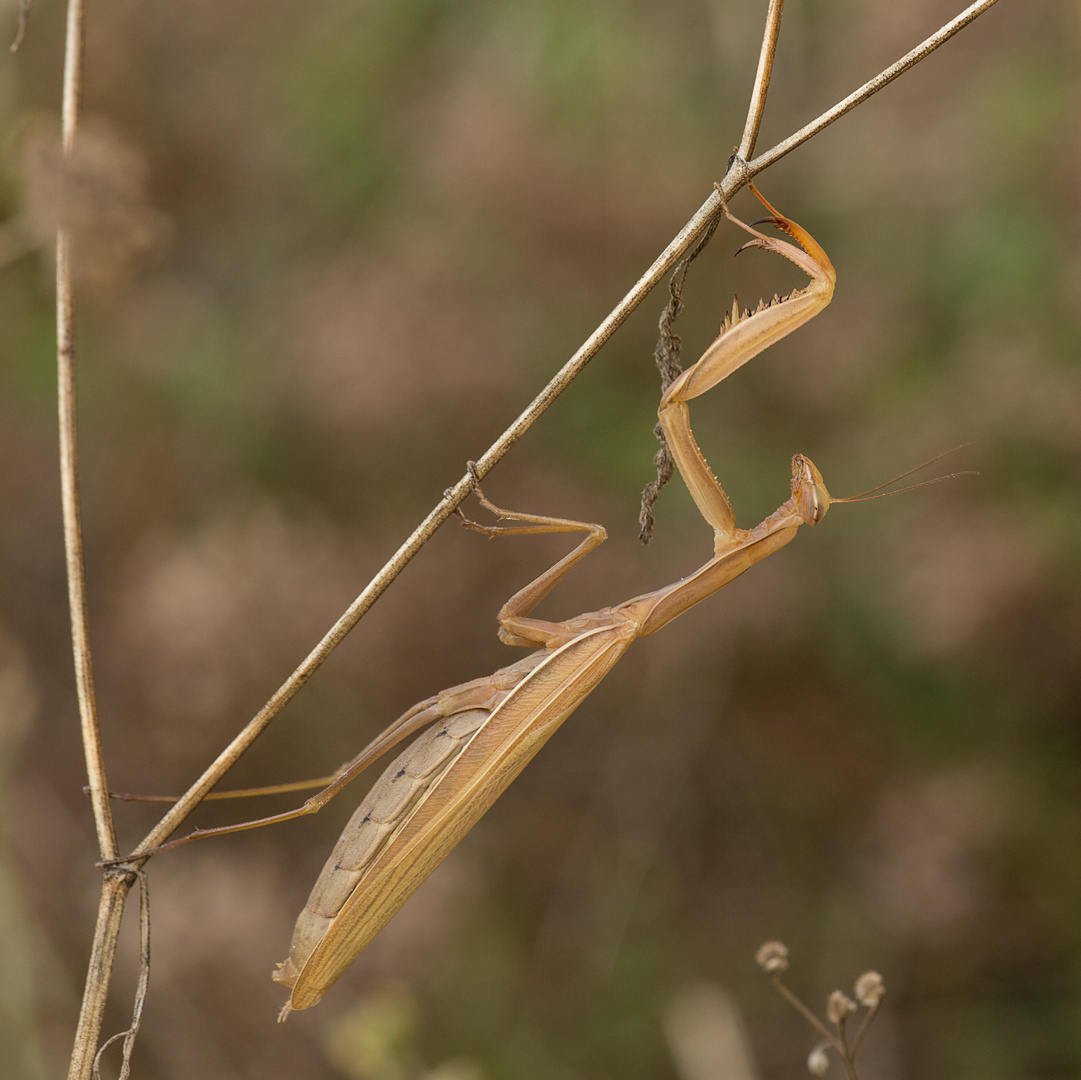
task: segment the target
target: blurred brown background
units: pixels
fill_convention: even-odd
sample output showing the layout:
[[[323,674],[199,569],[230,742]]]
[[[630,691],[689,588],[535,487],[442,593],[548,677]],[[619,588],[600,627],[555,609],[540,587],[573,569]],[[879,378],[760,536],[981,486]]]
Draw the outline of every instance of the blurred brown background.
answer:
[[[135,1075],[145,1078],[412,1077],[681,1078],[663,1032],[672,1001],[700,979],[724,987],[740,1010],[761,1080],[800,1076],[814,1037],[753,966],[756,946],[778,936],[793,950],[790,982],[814,1004],[873,966],[890,991],[865,1053],[867,1080],[1081,1076],[1081,499],[1081,216],[1081,17],[1076,3],[1005,0],[923,65],[759,178],[764,192],[822,242],[839,271],[836,301],[821,317],[693,406],[694,429],[746,526],[786,498],[790,454],[808,452],[836,494],[855,493],[965,440],[956,464],[981,473],[892,499],[847,508],[631,654],[315,1011],[273,1024],[283,994],[268,975],[355,795],[308,821],[188,848],[151,864],[155,965]],[[178,791],[265,700],[412,527],[585,337],[708,194],[739,137],[760,41],[765,0],[451,2],[408,0],[153,4],[105,0],[90,5],[81,200],[73,211],[85,251],[80,318],[82,479],[97,686],[112,786],[123,790]],[[0,479],[0,740],[5,828],[0,856],[0,1074],[21,1079],[60,1075],[69,1049],[98,893],[73,690],[58,505],[50,254],[33,249],[52,227],[63,10],[56,0],[37,0],[23,50],[1,60]],[[236,770],[239,785],[329,772],[414,701],[520,656],[496,642],[494,614],[505,599],[567,548],[564,540],[485,540],[448,525]],[[638,491],[650,477],[658,386],[652,360],[660,289],[487,481],[487,494],[504,505],[604,522],[612,539],[541,610],[555,619],[618,601],[686,574],[710,555],[710,536],[678,480],[662,496],[653,546],[636,543]],[[959,0],[789,0],[760,148],[766,149],[902,54],[956,12]],[[704,350],[735,290],[744,305],[800,281],[793,269],[758,252],[731,259],[742,238],[725,226],[691,272],[680,327],[688,362]],[[125,1027],[135,969],[134,932],[125,939],[106,1030]],[[153,811],[125,805],[116,812],[124,846],[143,835]]]

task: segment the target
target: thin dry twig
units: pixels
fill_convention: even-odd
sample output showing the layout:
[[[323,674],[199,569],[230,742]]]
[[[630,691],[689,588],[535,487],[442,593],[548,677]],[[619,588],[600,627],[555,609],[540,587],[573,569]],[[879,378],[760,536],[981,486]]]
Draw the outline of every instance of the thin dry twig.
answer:
[[[74,1040],[68,1076],[69,1080],[90,1080],[102,1026],[105,1003],[111,980],[112,967],[125,903],[131,886],[137,878],[132,872],[119,873],[115,870],[107,870],[105,874],[81,1009]]]
[[[804,1004],[801,999],[782,982],[779,974],[774,974],[771,978],[777,991],[795,1008],[835,1051],[839,1056],[843,1057],[845,1050],[841,1043],[811,1009]]]
[[[108,858],[117,851],[109,800],[96,706],[89,638],[78,472],[75,324],[75,300],[72,279],[72,237],[62,223],[57,234],[57,263],[56,272],[59,439],[65,550],[76,679],[85,755],[99,845],[103,857]],[[84,17],[83,0],[71,0],[69,6],[64,80],[62,144],[65,158],[71,154],[78,128],[83,83]]]
[[[881,1004],[881,999],[870,1006],[862,1021],[852,1042],[851,1047],[851,1055],[854,1059],[858,1056],[864,1040],[879,1009]]]
[[[682,340],[673,327],[683,309],[682,292],[690,265],[709,243],[722,215],[718,213],[713,218],[698,243],[676,268],[669,281],[669,300],[662,312],[658,325],[659,335],[653,358],[660,374],[660,388],[662,396],[682,372],[681,356]],[[645,545],[651,541],[655,524],[653,510],[661,491],[674,476],[675,463],[662,426],[659,421],[652,431],[660,446],[653,459],[656,476],[645,487],[641,496],[639,519],[640,528],[639,539]]]
[[[748,170],[752,178],[876,93],[919,62],[995,4],[998,0],[978,0],[892,65],[884,70],[837,104],[772,148],[748,163]]]
[[[93,1080],[100,1080],[100,1062],[105,1052],[113,1042],[123,1039],[121,1067],[117,1080],[128,1080],[131,1068],[131,1057],[141,1024],[149,984],[151,935],[150,930],[149,889],[147,875],[143,870],[137,874],[140,887],[140,972],[135,996],[131,1023],[128,1029],[112,1036],[101,1044],[93,1059],[92,1072]]]
[[[979,0],[901,59],[827,112],[781,143],[748,163],[735,153],[723,180],[638,281],[530,404],[476,462],[476,473],[482,480],[568,386],[662,278],[679,263],[715,217],[724,201],[729,201],[740,188],[775,161],[913,66],[997,1]],[[307,681],[414,556],[466,498],[474,485],[468,472],[443,497],[292,674],[134,850],[133,860],[164,842],[216,784]],[[764,91],[752,95],[751,119],[759,108],[755,99],[764,99]],[[770,7],[769,16],[777,22],[780,5]],[[770,65],[760,63],[760,76],[767,78]],[[766,41],[770,41],[772,24],[767,24]],[[775,49],[776,31],[771,35]]]
[[[770,0],[762,46],[749,106],[747,120],[737,154],[740,159],[747,161],[753,153],[765,108],[767,94],[772,72],[780,29],[784,0]]]

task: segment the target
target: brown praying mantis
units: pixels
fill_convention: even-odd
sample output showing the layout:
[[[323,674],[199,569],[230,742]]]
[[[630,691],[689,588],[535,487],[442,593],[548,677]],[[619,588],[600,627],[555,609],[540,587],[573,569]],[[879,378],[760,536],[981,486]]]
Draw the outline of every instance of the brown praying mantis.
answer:
[[[714,530],[714,557],[685,579],[614,606],[553,623],[529,615],[557,583],[607,537],[600,525],[505,510],[490,503],[476,485],[481,504],[505,525],[481,526],[462,517],[463,524],[491,536],[534,533],[585,532],[579,546],[509,599],[498,614],[500,640],[509,645],[531,646],[537,651],[492,675],[448,689],[414,706],[345,769],[332,785],[309,802],[317,807],[392,743],[423,727],[432,725],[395,758],[362,801],[335,846],[297,922],[289,955],[272,977],[293,991],[281,1015],[316,1004],[420,885],[491,806],[551,736],[617,663],[635,639],[650,635],[792,540],[799,526],[821,522],[831,501],[818,469],[803,455],[793,457],[790,498],[753,530],[738,529],[727,494],[712,473],[692,434],[687,402],[705,393],[750,359],[812,318],[830,302],[837,277],[826,253],[803,228],[780,214],[755,190],[770,216],[767,220],[796,241],[796,245],[764,235],[723,213],[753,235],[747,245],[784,255],[809,275],[808,285],[749,312],[734,304],[711,348],[666,390],[659,406],[659,419],[675,462],[702,515]]]
[[[550,737],[610,671],[636,638],[649,636],[791,541],[802,524],[818,525],[833,501],[827,490],[816,466],[800,453],[792,458],[791,496],[752,530],[737,528],[727,495],[710,469],[692,434],[687,403],[711,389],[750,359],[815,316],[830,302],[837,276],[825,252],[804,229],[775,210],[751,184],[768,213],[766,220],[796,242],[767,237],[722,209],[728,219],[752,235],[746,245],[783,255],[809,275],[807,286],[742,312],[737,302],[725,317],[719,335],[698,361],[675,380],[663,395],[657,413],[673,459],[705,521],[714,529],[714,554],[701,568],[677,582],[618,604],[556,623],[529,614],[578,562],[607,538],[601,525],[504,510],[485,499],[473,470],[477,497],[501,524],[483,526],[461,516],[463,524],[488,536],[572,532],[586,534],[575,549],[509,599],[498,614],[500,640],[507,644],[532,647],[537,651],[496,673],[446,690],[410,708],[335,776],[332,782],[298,809],[240,825],[194,832],[187,839],[281,821],[316,812],[371,762],[405,738],[427,727],[387,768],[359,805],[333,850],[297,920],[289,955],[272,976],[292,992],[278,1019],[317,1002],[503,792]]]

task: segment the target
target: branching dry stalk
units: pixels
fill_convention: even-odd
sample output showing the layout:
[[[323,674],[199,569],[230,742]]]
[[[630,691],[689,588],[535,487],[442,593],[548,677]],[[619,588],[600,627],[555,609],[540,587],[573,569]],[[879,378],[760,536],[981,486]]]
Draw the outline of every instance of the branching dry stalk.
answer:
[[[748,180],[774,163],[862,103],[919,62],[995,4],[998,0],[978,0],[896,62],[805,126],[748,164]],[[730,197],[726,187],[725,196]]]
[[[854,989],[855,1001],[839,990],[833,991],[828,997],[825,1022],[784,983],[782,977],[788,966],[788,948],[780,942],[772,941],[762,945],[755,956],[758,966],[767,974],[776,990],[803,1017],[822,1039],[812,1050],[807,1060],[808,1071],[813,1075],[824,1075],[830,1066],[827,1051],[831,1048],[844,1068],[847,1080],[858,1080],[857,1059],[865,1037],[878,1012],[886,992],[882,977],[875,971],[867,971],[857,979]],[[848,1019],[862,1004],[867,1010],[853,1040],[848,1037]]]
[[[106,869],[89,970],[69,1074],[70,1080],[88,1080],[92,1070],[124,902],[144,859],[137,858],[167,839],[307,681],[414,556],[471,492],[474,482],[467,472],[443,497],[292,674],[137,847],[129,867]],[[730,200],[748,181],[908,70],[997,1],[979,0],[891,66],[778,145],[751,159],[765,106],[784,0],[770,0],[762,49],[743,136],[722,181],[637,282],[539,394],[475,464],[482,479],[560,395],[657,284],[687,255],[716,217],[723,200]],[[77,686],[91,799],[102,860],[118,856],[95,705],[88,629],[78,489],[75,358],[75,301],[72,286],[71,239],[62,224],[57,239],[57,301],[60,450],[65,544]],[[63,96],[63,145],[69,154],[77,131],[83,83],[84,0],[69,0]]]

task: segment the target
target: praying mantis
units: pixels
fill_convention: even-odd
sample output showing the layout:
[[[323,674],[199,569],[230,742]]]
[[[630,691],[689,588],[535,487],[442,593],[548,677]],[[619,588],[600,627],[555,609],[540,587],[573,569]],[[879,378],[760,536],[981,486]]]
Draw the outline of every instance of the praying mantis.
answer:
[[[607,538],[601,525],[502,509],[485,498],[471,464],[476,495],[499,524],[483,526],[460,515],[463,524],[488,536],[566,532],[586,534],[577,547],[509,599],[498,614],[500,640],[507,644],[535,648],[530,655],[488,676],[447,689],[407,710],[301,808],[237,826],[195,831],[187,839],[287,820],[318,811],[364,768],[402,740],[427,727],[384,771],[353,814],[318,878],[296,924],[289,953],[271,976],[292,992],[278,1019],[316,1004],[638,638],[649,636],[791,541],[802,524],[818,525],[832,503],[855,500],[831,498],[816,465],[801,453],[793,457],[789,499],[753,529],[737,528],[729,499],[699,449],[690,426],[688,402],[710,390],[746,362],[817,315],[831,300],[837,275],[825,251],[802,227],[779,212],[750,184],[769,216],[763,219],[796,242],[766,236],[723,209],[724,216],[752,236],[741,248],[756,247],[785,257],[809,275],[808,285],[746,311],[735,302],[713,344],[663,393],[657,414],[672,456],[702,516],[715,532],[713,556],[685,579],[618,604],[556,623],[529,615],[568,572]]]
[[[801,524],[818,525],[832,500],[812,460],[798,453],[792,460],[791,496],[754,529],[738,529],[727,494],[710,469],[692,434],[687,403],[711,389],[750,359],[818,314],[831,300],[837,276],[827,254],[805,230],[773,208],[751,184],[773,224],[797,243],[766,236],[724,211],[725,216],[752,235],[744,247],[759,247],[787,258],[809,275],[807,286],[743,312],[735,302],[714,343],[664,393],[657,413],[672,456],[701,514],[714,531],[714,555],[685,579],[616,605],[559,622],[531,618],[530,613],[575,565],[607,538],[601,525],[506,510],[491,503],[475,483],[478,500],[501,523],[487,527],[461,517],[464,525],[488,535],[572,532],[586,533],[576,548],[509,599],[498,614],[500,640],[509,645],[530,646],[537,651],[492,675],[445,690],[411,708],[344,769],[329,787],[305,804],[307,813],[318,809],[365,766],[398,741],[431,724],[387,768],[356,810],[330,855],[298,919],[288,956],[272,977],[292,991],[279,1019],[316,1004],[420,885],[506,789],[550,737],[610,671],[636,638],[649,636],[792,540]]]

